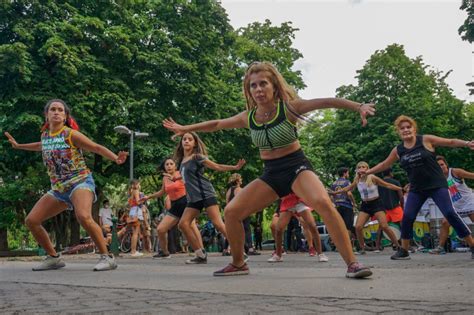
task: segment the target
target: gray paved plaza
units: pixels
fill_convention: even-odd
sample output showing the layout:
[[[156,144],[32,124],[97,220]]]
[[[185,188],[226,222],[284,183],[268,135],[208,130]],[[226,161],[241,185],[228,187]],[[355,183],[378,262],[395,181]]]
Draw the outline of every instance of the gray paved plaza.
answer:
[[[330,263],[318,263],[317,259],[303,254],[289,254],[284,257],[284,263],[272,264],[265,262],[269,255],[251,256],[249,276],[212,278],[212,272],[229,262],[229,257],[215,256],[210,257],[207,265],[184,265],[185,255],[176,255],[167,260],[153,260],[149,257],[131,258],[125,256],[118,259],[119,269],[111,272],[91,272],[96,261],[94,256],[65,256],[67,267],[56,271],[32,272],[31,268],[38,262],[14,260],[0,260],[0,314],[38,313],[201,313],[273,313],[282,314],[343,313],[352,314],[375,313],[401,313],[408,314],[433,313],[474,314],[474,260],[470,259],[470,253],[456,253],[439,256],[420,253],[412,254],[411,261],[390,261],[391,249],[378,254],[369,253],[359,259],[373,268],[374,274],[371,279],[361,280],[346,279],[344,264],[337,253],[329,252]]]

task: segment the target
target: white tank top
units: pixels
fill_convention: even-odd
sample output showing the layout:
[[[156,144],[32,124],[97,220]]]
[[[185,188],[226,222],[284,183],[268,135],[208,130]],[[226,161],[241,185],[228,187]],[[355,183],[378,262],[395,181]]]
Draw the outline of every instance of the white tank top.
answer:
[[[466,185],[464,179],[460,179],[452,175],[452,168],[449,168],[447,180],[448,184],[448,187],[451,199],[456,212],[460,213],[467,212],[472,212],[474,209],[474,194],[471,188]]]
[[[363,201],[366,201],[375,199],[379,197],[378,186],[374,184],[373,183],[370,187],[364,182],[359,181],[357,185],[359,192]]]

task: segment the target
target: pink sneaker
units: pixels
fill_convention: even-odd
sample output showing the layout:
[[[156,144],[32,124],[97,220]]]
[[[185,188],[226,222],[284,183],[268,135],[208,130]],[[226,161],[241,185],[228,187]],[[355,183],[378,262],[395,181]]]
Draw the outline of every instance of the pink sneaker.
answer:
[[[363,266],[364,265],[358,262],[354,262],[349,265],[346,273],[346,277],[351,278],[364,278],[368,277],[372,275],[372,271],[367,267]]]
[[[213,275],[216,276],[229,276],[244,275],[248,275],[249,273],[249,269],[246,263],[244,263],[244,265],[240,267],[238,267],[230,263],[225,267],[224,268],[214,272]]]
[[[316,255],[316,251],[314,247],[310,247],[308,251],[309,252],[309,256],[314,257]]]

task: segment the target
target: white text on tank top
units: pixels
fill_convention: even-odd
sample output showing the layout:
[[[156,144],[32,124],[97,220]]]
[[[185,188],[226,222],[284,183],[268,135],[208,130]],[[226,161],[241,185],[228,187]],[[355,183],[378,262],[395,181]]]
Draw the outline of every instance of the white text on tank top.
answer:
[[[378,189],[378,185],[373,184],[369,186],[364,182],[360,181],[357,185],[359,192],[361,196],[362,200],[366,201],[375,199],[379,197]]]
[[[456,178],[452,174],[452,169],[450,168],[448,172],[448,177],[447,179],[450,196],[454,207],[458,210],[473,210],[474,206],[474,194],[471,188],[466,185],[463,179]],[[463,209],[467,207],[470,207],[470,209]]]

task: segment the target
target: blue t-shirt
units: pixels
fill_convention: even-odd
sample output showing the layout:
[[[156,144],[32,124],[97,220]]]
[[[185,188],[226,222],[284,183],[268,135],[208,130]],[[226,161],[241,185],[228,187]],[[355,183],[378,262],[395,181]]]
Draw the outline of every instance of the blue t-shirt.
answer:
[[[351,209],[353,208],[351,201],[348,196],[347,193],[340,193],[342,194],[337,194],[333,196],[334,202],[336,206],[337,207],[342,206]],[[334,191],[344,188],[350,185],[351,183],[350,181],[342,177],[338,179],[331,185],[331,190]]]

